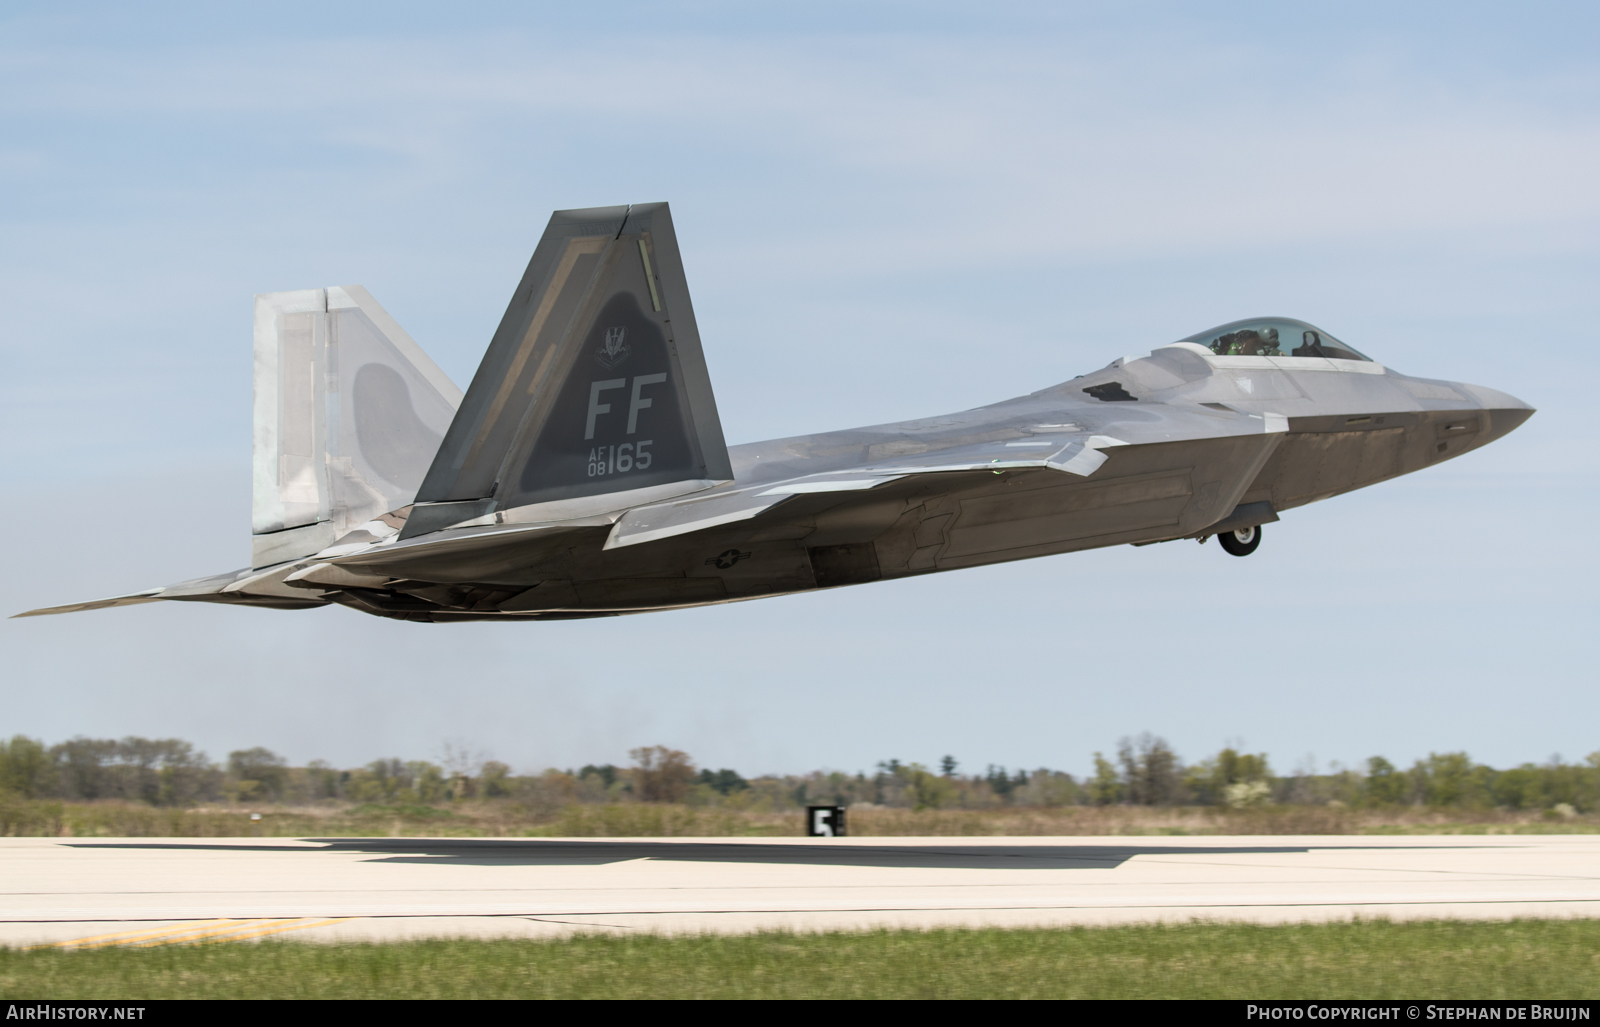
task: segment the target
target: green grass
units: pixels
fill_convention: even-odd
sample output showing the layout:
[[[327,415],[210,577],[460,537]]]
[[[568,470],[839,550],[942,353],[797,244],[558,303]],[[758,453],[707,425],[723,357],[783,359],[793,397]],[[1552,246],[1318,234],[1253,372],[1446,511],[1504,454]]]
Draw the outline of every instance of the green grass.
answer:
[[[339,945],[285,941],[76,952],[0,949],[0,997],[28,999],[304,998],[1356,998],[1592,998],[1600,994],[1600,920],[1434,921],[1392,922],[1382,920],[1281,926],[1203,923],[1072,929],[891,931],[856,933],[670,937],[585,935],[564,941],[441,941]]]

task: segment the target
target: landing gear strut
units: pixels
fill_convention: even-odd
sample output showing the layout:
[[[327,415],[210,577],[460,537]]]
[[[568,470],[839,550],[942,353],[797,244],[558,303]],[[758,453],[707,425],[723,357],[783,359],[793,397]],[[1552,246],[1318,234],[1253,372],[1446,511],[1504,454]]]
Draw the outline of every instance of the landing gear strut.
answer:
[[[1231,555],[1239,557],[1247,556],[1254,552],[1260,545],[1262,530],[1260,525],[1220,533],[1217,537],[1219,543],[1225,551]]]

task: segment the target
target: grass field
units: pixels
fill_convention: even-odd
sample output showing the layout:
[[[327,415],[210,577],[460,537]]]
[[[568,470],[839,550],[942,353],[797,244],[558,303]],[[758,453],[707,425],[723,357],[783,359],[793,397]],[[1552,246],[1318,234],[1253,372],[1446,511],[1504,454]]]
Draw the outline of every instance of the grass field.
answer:
[[[776,837],[801,835],[803,814],[675,804],[633,803],[538,808],[507,800],[473,801],[435,806],[352,804],[294,807],[178,809],[115,801],[75,803],[7,800],[0,795],[0,836],[89,837],[497,837]],[[850,808],[849,825],[852,836],[1139,836],[1429,834],[1551,834],[1600,833],[1600,814],[1561,817],[1543,811],[1455,810],[1408,807],[1353,808],[1324,805],[1279,805],[1259,808],[1090,806],[942,809]],[[249,819],[258,810],[262,820]]]
[[[284,941],[82,951],[0,949],[0,999],[333,998],[1207,998],[1488,998],[1591,999],[1600,994],[1600,920],[1432,921],[1391,922],[1380,920],[1281,926],[1206,923],[1050,930],[957,930],[679,937],[586,935],[565,941],[435,941],[389,944],[337,945]]]

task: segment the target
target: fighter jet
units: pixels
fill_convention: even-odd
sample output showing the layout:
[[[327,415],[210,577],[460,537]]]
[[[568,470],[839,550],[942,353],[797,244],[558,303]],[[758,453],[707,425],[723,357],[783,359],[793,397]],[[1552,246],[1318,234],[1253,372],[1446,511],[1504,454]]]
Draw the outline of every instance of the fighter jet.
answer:
[[[134,594],[26,612],[30,616],[170,600],[299,610],[338,605],[383,617],[422,622],[567,619],[656,611],[783,595],[1115,545],[1215,539],[1229,555],[1248,556],[1282,513],[1452,459],[1511,432],[1535,411],[1520,400],[1486,387],[1400,375],[1315,325],[1285,317],[1250,318],[1206,330],[1024,396],[948,415],[729,447],[725,443],[667,203],[555,211],[464,396],[364,289],[347,285],[255,297],[253,533],[251,567]]]

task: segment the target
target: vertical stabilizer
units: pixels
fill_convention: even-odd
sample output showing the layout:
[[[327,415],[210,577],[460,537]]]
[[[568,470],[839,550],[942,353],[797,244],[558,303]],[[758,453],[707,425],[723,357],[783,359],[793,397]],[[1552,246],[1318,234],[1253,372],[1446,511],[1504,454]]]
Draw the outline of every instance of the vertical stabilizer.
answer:
[[[520,510],[517,519],[564,519],[706,488],[732,475],[667,203],[555,211],[423,484],[403,535],[411,536],[490,513]]]
[[[257,295],[255,309],[255,366],[252,566],[262,567],[315,553],[361,523],[411,503],[461,397],[459,390],[360,285]]]

